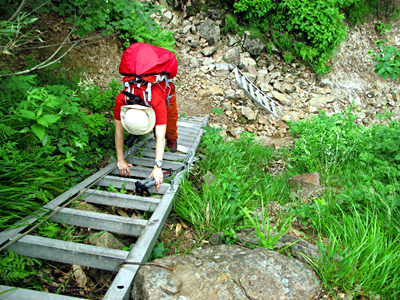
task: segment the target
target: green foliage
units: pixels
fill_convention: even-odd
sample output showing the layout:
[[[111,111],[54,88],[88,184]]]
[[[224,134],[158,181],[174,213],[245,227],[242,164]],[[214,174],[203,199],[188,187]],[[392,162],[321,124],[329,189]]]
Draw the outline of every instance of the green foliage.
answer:
[[[375,56],[374,61],[378,63],[374,67],[374,72],[386,79],[389,77],[393,80],[397,79],[400,75],[400,49],[388,45],[382,46],[386,42],[378,40],[377,43],[378,47],[381,48],[381,52],[375,53],[370,49],[368,53]]]
[[[339,5],[342,1],[334,0],[307,1],[293,0],[285,0],[281,1],[263,0],[252,1],[248,0],[240,0],[234,4],[235,12],[240,13],[255,26],[259,27],[262,31],[272,33],[272,38],[275,44],[284,51],[289,51],[312,64],[317,73],[321,74],[325,73],[328,69],[326,65],[330,57],[332,57],[336,47],[344,40],[347,31],[342,21],[344,17],[339,12]],[[291,61],[292,57],[286,54],[285,61]]]
[[[353,206],[348,210],[344,211],[338,206],[340,212],[336,215],[328,215],[322,224],[325,229],[330,242],[327,246],[319,242],[320,254],[325,253],[317,263],[312,264],[328,290],[334,287],[339,287],[345,291],[351,291],[356,295],[361,293],[365,294],[369,292],[380,295],[385,299],[398,299],[400,285],[398,275],[400,264],[397,258],[400,252],[400,246],[398,242],[400,236],[400,232],[382,226],[382,216],[374,211],[373,206],[368,209],[360,210]]]
[[[309,120],[290,123],[290,132],[298,139],[291,154],[289,168],[291,175],[317,171],[321,173],[324,184],[328,185],[324,197],[308,204],[298,203],[292,210],[305,226],[310,226],[321,236],[328,237],[329,243],[319,243],[320,257],[316,262],[304,256],[314,267],[328,291],[337,287],[355,294],[366,293],[379,294],[386,299],[398,299],[399,283],[397,276],[391,276],[399,271],[400,265],[396,259],[400,254],[398,242],[400,231],[400,185],[398,180],[400,173],[400,141],[399,137],[400,125],[396,120],[384,125],[376,125],[368,128],[354,124],[356,117],[350,108],[346,113],[333,115],[329,117],[323,112]]]
[[[24,218],[40,208],[43,204],[51,200],[62,192],[71,183],[79,180],[91,172],[88,166],[95,163],[109,146],[113,148],[113,129],[103,114],[94,113],[89,115],[85,114],[81,106],[82,102],[71,89],[64,85],[51,85],[37,86],[36,75],[30,75],[0,79],[1,84],[0,91],[0,139],[1,143],[0,152],[2,158],[0,165],[3,171],[0,176],[1,184],[0,194],[1,216],[0,228],[5,228],[16,221]],[[107,97],[111,97],[111,91],[106,91]]]
[[[367,17],[370,16],[380,17],[380,18],[394,15],[398,9],[398,3],[394,0],[355,0],[347,1],[341,0],[340,7],[345,14],[347,22],[352,26],[365,22]]]
[[[226,34],[230,33],[228,32],[236,33],[240,30],[239,26],[237,22],[236,17],[230,14],[227,14],[225,18],[224,25],[221,29],[221,33]]]
[[[13,251],[9,250],[9,251],[0,255],[0,265],[1,281],[5,282],[8,284],[18,283],[27,278],[36,275],[38,272],[37,267],[43,264],[41,261],[37,259],[26,257],[21,256],[14,253]]]
[[[200,172],[197,178],[185,181],[182,185],[182,190],[180,198],[175,204],[175,211],[186,221],[191,224],[198,230],[210,233],[224,231],[232,242],[235,238],[235,231],[239,228],[245,226],[252,226],[245,216],[244,208],[254,210],[259,205],[258,195],[262,193],[266,200],[277,199],[282,199],[287,193],[284,180],[264,175],[265,169],[272,156],[272,150],[254,141],[254,135],[245,132],[240,139],[225,143],[215,128],[205,128],[208,129],[202,140],[201,147],[207,153],[207,159],[201,161],[198,167]],[[209,171],[216,177],[208,182],[210,177]],[[206,184],[199,180],[204,176]]]
[[[100,89],[94,82],[92,79],[85,80],[81,80],[78,84],[80,88],[77,95],[83,100],[82,106],[88,109],[92,112],[99,113],[107,111],[112,112],[113,106],[114,108],[115,97],[119,94],[122,89],[122,87],[120,83],[114,80],[113,80],[105,90]]]
[[[66,23],[71,25],[73,34],[82,38],[95,31],[101,32],[106,36],[114,32],[118,32],[121,39],[125,40],[124,45],[126,47],[135,42],[144,42],[174,51],[173,47],[175,43],[172,32],[166,30],[162,30],[158,24],[150,17],[153,13],[161,14],[162,6],[149,6],[149,4],[126,0],[112,0],[108,1],[96,0],[82,0],[84,1],[71,0],[59,2],[54,2],[43,0],[35,0],[30,2],[29,8],[25,7],[17,17],[15,21],[0,21],[0,53],[8,54],[12,54],[13,50],[24,44],[31,42],[37,39],[42,42],[39,30],[30,30],[31,24],[37,20],[31,13],[36,13],[53,11],[61,17],[65,19]],[[14,13],[18,6],[5,0],[0,0],[2,7],[2,12],[6,11],[10,15]]]
[[[15,21],[11,21],[3,20],[0,21],[0,53],[4,55],[11,55],[15,56],[14,50],[23,45],[26,40],[40,40],[39,36],[40,32],[37,30],[26,30],[34,24],[38,19],[34,17],[30,16],[25,12],[18,15]]]
[[[293,212],[299,219],[304,226],[306,226],[310,225],[315,228],[320,224],[321,219],[321,215],[328,213],[326,212],[327,208],[324,200],[320,201],[316,201],[319,203],[306,204],[296,207],[292,210]]]
[[[168,250],[164,247],[164,243],[162,241],[161,243],[157,243],[154,247],[150,256],[148,260],[148,262],[150,262],[156,259],[165,257],[164,252]]]

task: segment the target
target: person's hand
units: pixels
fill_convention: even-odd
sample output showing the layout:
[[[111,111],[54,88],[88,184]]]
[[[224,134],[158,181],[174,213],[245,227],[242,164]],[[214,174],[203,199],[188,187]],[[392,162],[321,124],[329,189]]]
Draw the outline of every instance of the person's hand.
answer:
[[[117,166],[119,170],[120,175],[123,176],[128,176],[130,177],[131,175],[129,167],[132,167],[132,164],[128,164],[125,160],[121,161],[118,161]]]
[[[158,192],[159,188],[159,187],[163,181],[163,173],[162,169],[155,166],[152,172],[149,177],[153,177],[155,179],[156,189]]]

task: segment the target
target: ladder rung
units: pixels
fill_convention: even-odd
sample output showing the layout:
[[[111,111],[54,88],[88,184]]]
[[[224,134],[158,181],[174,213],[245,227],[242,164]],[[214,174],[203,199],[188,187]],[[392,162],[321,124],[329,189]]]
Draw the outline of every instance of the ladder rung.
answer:
[[[8,247],[17,254],[30,257],[61,262],[70,264],[74,264],[112,271],[114,271],[126,258],[129,252],[121,250],[105,248],[96,246],[65,241],[52,239],[29,235],[28,235]]]
[[[178,121],[177,124],[179,130],[179,127],[190,128],[201,129],[202,126],[204,126],[200,123],[194,123],[184,122]]]
[[[159,199],[148,197],[143,197],[135,195],[115,193],[104,191],[89,189],[84,195],[83,200],[89,203],[114,206],[125,208],[141,210],[142,211],[154,211],[158,205],[160,201]],[[97,183],[103,186],[109,186],[110,182],[114,182],[114,186],[118,188],[123,188],[115,184],[115,182],[111,179],[115,176],[107,176]],[[129,180],[128,184],[124,187],[129,190],[135,190],[134,182],[137,180],[131,179],[124,179],[125,180]],[[161,184],[159,192],[166,191],[170,185],[167,184]],[[150,187],[149,191],[152,193],[152,189]],[[152,187],[154,190],[155,192],[155,187]]]
[[[52,221],[58,223],[100,230],[104,230],[116,233],[135,236],[139,236],[147,224],[147,220],[126,217],[90,211],[78,210],[79,209],[64,208],[52,217]]]
[[[186,157],[186,155],[177,153],[168,152],[164,152],[164,158],[162,159],[166,160],[181,161],[183,162]],[[155,151],[153,150],[145,150],[145,149],[140,152],[140,154],[141,154],[145,157],[155,158]]]
[[[154,159],[148,158],[137,157],[135,156],[128,160],[127,162],[134,165],[135,166],[141,166],[154,168]],[[163,161],[163,169],[176,168],[182,165],[182,163],[176,162]]]

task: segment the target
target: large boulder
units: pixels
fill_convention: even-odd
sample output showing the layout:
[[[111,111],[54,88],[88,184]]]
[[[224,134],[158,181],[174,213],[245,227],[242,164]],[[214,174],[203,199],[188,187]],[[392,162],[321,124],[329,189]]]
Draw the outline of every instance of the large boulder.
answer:
[[[143,266],[138,273],[133,283],[132,298],[144,300],[169,299],[203,300],[219,299],[228,300],[232,299],[243,300],[253,299],[310,300],[316,296],[320,287],[310,266],[294,259],[264,248],[249,249],[234,245],[222,245],[194,250],[191,255],[165,257],[155,261],[160,264],[170,267],[173,271],[153,266]]]
[[[209,19],[208,19],[199,25],[198,31],[200,35],[202,38],[206,39],[209,44],[213,45],[218,42],[219,42],[220,38],[220,28],[218,24],[214,22]]]

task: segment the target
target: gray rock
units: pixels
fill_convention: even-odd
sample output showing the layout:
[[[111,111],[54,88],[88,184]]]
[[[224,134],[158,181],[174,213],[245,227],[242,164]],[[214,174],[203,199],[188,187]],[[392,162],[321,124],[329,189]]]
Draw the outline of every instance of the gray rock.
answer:
[[[185,28],[184,26],[182,30],[183,34],[186,34],[191,30],[192,26],[190,23],[189,25],[186,25]]]
[[[229,71],[229,65],[225,63],[218,63],[216,64],[215,65],[215,69],[218,71]]]
[[[205,174],[202,178],[205,183],[207,187],[211,185],[214,181],[215,179],[215,175],[209,171],[208,170],[207,174]]]
[[[310,105],[317,106],[331,102],[335,101],[333,96],[318,95],[314,95],[314,96],[310,101]]]
[[[231,103],[229,102],[223,102],[223,104],[222,104],[225,110],[228,111],[232,111],[233,108]]]
[[[226,91],[225,89],[225,96],[229,97],[230,98],[234,98],[235,96],[235,90],[231,89],[227,89]]]
[[[243,46],[247,51],[253,55],[259,55],[264,48],[266,44],[262,43],[261,39],[257,38],[251,38],[249,33],[248,35],[247,33]]]
[[[168,24],[171,20],[172,20],[173,16],[172,12],[167,10],[167,11],[164,12],[162,16],[162,21]]]
[[[243,76],[244,75],[253,83],[255,82],[256,78],[257,78],[255,74],[247,72],[243,72]]]
[[[279,81],[275,81],[273,85],[274,89],[280,92],[280,93],[284,93],[285,91],[282,85]]]
[[[240,47],[236,47],[229,49],[225,54],[224,56],[228,63],[232,63],[236,65],[239,65],[240,59]]]
[[[221,299],[226,300],[271,299],[272,294],[274,299],[289,300],[311,300],[316,296],[320,288],[311,267],[301,262],[264,248],[247,249],[234,245],[222,245],[201,249],[197,249],[190,255],[165,257],[156,262],[168,266],[173,266],[173,271],[162,268],[156,268],[152,266],[143,266],[138,273],[134,281],[131,295],[133,299],[144,299],[151,300],[165,299],[176,300],[180,299],[191,300],[198,300]]]
[[[213,45],[218,42],[219,42],[220,38],[220,27],[214,22],[209,19],[208,19],[199,25],[199,29],[198,31],[201,37],[207,40],[207,42]]]
[[[241,40],[240,36],[236,35],[229,35],[228,33],[227,38],[227,43],[229,47],[231,47],[240,42]]]
[[[245,130],[241,127],[236,127],[238,128],[232,128],[228,130],[230,134],[234,137],[237,137],[241,135],[244,131]]]
[[[248,120],[253,121],[251,120],[256,120],[257,118],[257,113],[256,113],[250,108],[246,106],[243,106],[242,109],[242,115],[244,115]]]
[[[218,233],[214,233],[210,236],[209,241],[214,246],[223,244],[223,243],[225,240],[225,234],[222,232],[216,232]]]
[[[191,66],[198,67],[199,66],[199,62],[197,58],[196,57],[192,57],[190,61],[191,62]]]
[[[101,234],[94,234],[89,238],[89,242],[93,245],[112,249],[122,249],[126,246],[112,234],[108,232],[105,232]]]
[[[213,20],[223,20],[225,15],[225,12],[221,10],[217,9],[210,9],[206,12],[206,16]]]
[[[266,92],[271,91],[272,87],[266,82],[261,82],[259,86],[259,87],[261,90]]]
[[[288,93],[292,93],[294,90],[294,88],[292,84],[288,83],[286,83],[286,82],[282,84],[282,88],[284,92]]]
[[[211,93],[216,96],[223,96],[224,94],[221,88],[217,85],[215,86],[211,86],[210,89]]]
[[[212,95],[212,92],[209,90],[200,90],[198,94],[200,98],[206,98]]]
[[[217,51],[217,48],[214,46],[211,46],[203,48],[201,52],[204,54],[202,55],[209,56],[210,56]]]
[[[277,72],[274,72],[270,73],[270,77],[271,79],[275,79],[281,76],[281,74],[278,70]]]
[[[291,106],[292,104],[292,103],[285,94],[280,93],[276,91],[272,91],[272,94],[275,99],[279,101],[284,105],[287,106]]]
[[[178,16],[174,15],[170,23],[168,24],[167,28],[171,29],[175,29],[179,27],[180,23],[180,18]]]

